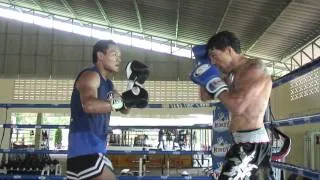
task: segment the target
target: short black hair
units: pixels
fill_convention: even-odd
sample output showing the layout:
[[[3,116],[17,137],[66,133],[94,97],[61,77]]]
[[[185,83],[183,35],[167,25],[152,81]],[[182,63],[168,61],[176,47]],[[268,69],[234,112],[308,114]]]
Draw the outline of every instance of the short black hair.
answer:
[[[109,47],[111,45],[116,45],[116,43],[114,41],[110,40],[99,40],[93,47],[92,56],[92,60],[93,64],[96,64],[97,60],[97,52],[101,52],[105,53],[105,52]]]
[[[240,40],[236,37],[234,33],[227,31],[223,31],[214,35],[208,40],[207,45],[207,54],[210,50],[215,49],[217,49],[221,50],[227,48],[225,47],[231,46],[237,53],[241,53],[240,44]]]

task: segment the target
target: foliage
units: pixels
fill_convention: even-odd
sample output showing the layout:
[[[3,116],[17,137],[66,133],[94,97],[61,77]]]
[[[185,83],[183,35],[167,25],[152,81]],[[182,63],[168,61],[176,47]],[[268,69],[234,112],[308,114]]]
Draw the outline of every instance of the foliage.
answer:
[[[57,147],[57,145],[61,145],[62,141],[62,131],[60,128],[56,130],[55,135],[54,143]]]

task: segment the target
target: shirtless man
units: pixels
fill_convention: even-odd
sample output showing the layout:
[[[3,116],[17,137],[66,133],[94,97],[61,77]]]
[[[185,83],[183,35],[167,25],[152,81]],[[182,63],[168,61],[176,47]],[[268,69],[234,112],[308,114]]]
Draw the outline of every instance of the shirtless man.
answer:
[[[218,98],[228,109],[231,115],[231,121],[229,129],[232,135],[234,143],[226,155],[225,160],[219,179],[243,179],[253,177],[258,168],[263,165],[269,165],[270,161],[270,155],[271,147],[267,133],[263,122],[265,111],[267,107],[272,88],[272,81],[270,76],[265,70],[260,60],[250,60],[241,54],[240,49],[240,42],[233,33],[227,31],[223,31],[210,38],[207,44],[207,52],[211,62],[208,64],[202,64],[195,68],[191,75],[191,80],[200,86],[200,92],[201,100],[205,101]],[[219,70],[221,71],[223,75],[220,74]]]

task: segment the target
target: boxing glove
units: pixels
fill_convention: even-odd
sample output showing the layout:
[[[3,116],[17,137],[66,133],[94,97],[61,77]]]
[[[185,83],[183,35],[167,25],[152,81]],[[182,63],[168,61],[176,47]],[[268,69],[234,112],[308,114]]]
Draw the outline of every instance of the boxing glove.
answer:
[[[226,83],[221,79],[219,71],[214,65],[208,64],[202,64],[198,66],[192,71],[190,79],[195,83],[203,87],[211,94],[216,98],[224,91],[228,91],[228,87]]]
[[[140,108],[145,108],[148,104],[148,92],[143,88],[139,86],[135,85],[134,87],[129,90],[126,91],[122,93],[122,97],[124,104],[125,107],[130,108],[135,108],[133,107]]]
[[[194,47],[193,45],[192,51],[196,60],[197,64],[201,64],[210,63],[210,59],[207,53],[207,45],[195,45]]]
[[[141,62],[136,60],[133,60],[128,63],[126,67],[126,74],[127,78],[129,81],[128,88],[127,88],[128,90],[132,88],[134,84],[137,84],[141,86],[142,88],[142,85],[149,76],[149,70],[148,66]]]

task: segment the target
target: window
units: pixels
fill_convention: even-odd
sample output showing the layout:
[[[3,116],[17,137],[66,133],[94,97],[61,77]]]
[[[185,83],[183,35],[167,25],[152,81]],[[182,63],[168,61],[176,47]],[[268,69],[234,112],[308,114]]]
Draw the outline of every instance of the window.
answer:
[[[56,149],[54,142],[55,136],[57,129],[46,129],[24,128],[12,128],[11,141],[12,144],[19,146],[19,145],[38,148],[42,149],[43,148],[53,150],[51,149]],[[40,124],[51,125],[69,125],[70,119],[70,114],[50,113],[16,113],[11,113],[11,120],[12,124],[24,125],[29,124],[36,125]],[[62,145],[61,149],[67,149],[68,145],[68,137],[69,129],[62,129]]]
[[[291,101],[297,100],[305,97],[311,95],[315,94],[319,94],[320,90],[320,85],[319,81],[320,77],[320,68],[318,68],[314,70],[289,82],[290,84],[290,97]]]

